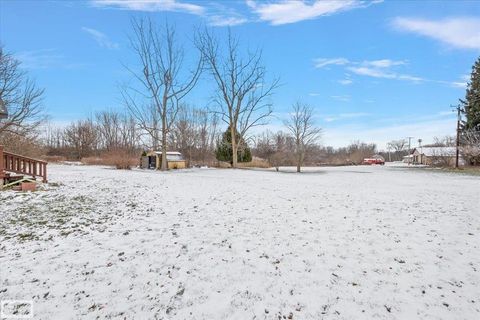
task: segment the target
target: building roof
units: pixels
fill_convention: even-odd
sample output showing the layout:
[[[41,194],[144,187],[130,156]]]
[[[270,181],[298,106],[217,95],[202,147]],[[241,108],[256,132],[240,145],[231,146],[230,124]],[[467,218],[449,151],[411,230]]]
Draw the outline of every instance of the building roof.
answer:
[[[169,155],[181,155],[181,153],[179,152],[171,151],[167,151],[166,154]],[[162,154],[162,151],[154,151],[154,153],[158,154]]]
[[[428,157],[431,156],[444,156],[448,157],[455,156],[456,154],[456,148],[454,147],[421,147],[415,149],[414,152],[416,151],[420,154],[422,154]]]

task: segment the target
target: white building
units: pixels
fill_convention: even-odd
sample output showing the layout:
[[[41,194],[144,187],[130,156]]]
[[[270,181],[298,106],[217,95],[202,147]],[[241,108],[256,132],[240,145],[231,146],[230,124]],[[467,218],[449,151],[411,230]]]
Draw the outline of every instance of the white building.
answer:
[[[456,147],[420,147],[414,149],[412,153],[413,157],[413,163],[417,164],[432,165],[454,165],[456,156]],[[458,163],[463,164],[464,162],[462,158],[460,158]]]

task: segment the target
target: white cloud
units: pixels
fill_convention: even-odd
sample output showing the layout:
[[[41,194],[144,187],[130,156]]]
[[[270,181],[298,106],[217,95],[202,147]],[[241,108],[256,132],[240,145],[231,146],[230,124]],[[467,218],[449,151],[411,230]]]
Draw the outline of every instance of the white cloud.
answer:
[[[110,7],[127,10],[138,11],[143,11],[150,12],[161,11],[184,12],[197,15],[201,15],[205,13],[205,8],[198,5],[175,0],[91,0],[91,2],[94,6],[103,7]]]
[[[358,75],[374,77],[376,78],[393,79],[409,81],[417,83],[423,81],[423,78],[406,74],[400,74],[391,70],[398,66],[402,66],[408,64],[404,61],[387,59],[371,60],[366,60],[359,62],[351,61],[345,58],[339,58],[317,58],[313,60],[315,68],[323,68],[328,66],[339,65],[346,66],[347,70]],[[347,79],[337,81],[341,84],[346,85],[351,84],[353,81],[347,77]]]
[[[322,141],[325,146],[342,147],[346,146],[355,140],[359,140],[371,143],[376,143],[379,149],[386,150],[386,145],[389,141],[402,138],[408,136],[415,136],[412,142],[412,147],[416,146],[414,142],[419,138],[423,139],[424,144],[432,142],[434,137],[441,137],[447,135],[454,135],[456,127],[456,113],[444,109],[437,112],[437,114],[431,114],[423,115],[418,113],[404,116],[397,116],[389,118],[379,118],[376,113],[355,112],[335,114],[318,114],[319,124],[323,130]],[[272,122],[265,127],[258,128],[254,134],[258,134],[267,129],[273,132],[285,130],[282,120],[288,117],[288,113],[278,113],[277,120]],[[323,110],[320,106],[317,110]],[[370,103],[375,101],[368,100]]]
[[[83,27],[82,26],[82,30],[86,32],[96,41],[99,46],[110,49],[118,49],[119,45],[117,43],[113,42],[103,33],[97,30],[91,28]]]
[[[417,83],[420,82],[424,81],[428,81],[429,80],[419,77],[410,75],[400,74],[396,74],[396,79],[409,81]]]
[[[382,1],[348,0],[341,1],[337,0],[317,0],[313,1],[295,0],[285,0],[274,2],[265,2],[259,3],[253,0],[247,0],[246,3],[259,16],[262,21],[267,21],[274,25],[279,25],[293,23],[305,20],[308,20],[323,16],[329,15],[343,11],[364,7],[374,3],[378,3]]]
[[[329,115],[323,118],[323,120],[327,122],[331,122],[340,120],[351,119],[362,117],[370,116],[370,114],[368,113],[361,112],[357,112],[355,113],[342,113],[335,115]]]
[[[243,24],[249,21],[247,19],[243,17],[229,16],[216,15],[212,15],[208,17],[208,24],[212,26],[220,27],[227,26],[235,26]]]
[[[324,68],[328,66],[343,66],[344,69],[356,75],[376,78],[398,80],[411,82],[416,84],[424,82],[436,83],[446,85],[453,88],[466,88],[469,80],[469,75],[463,75],[458,80],[454,81],[435,80],[398,72],[398,67],[402,67],[407,65],[407,61],[401,60],[382,59],[376,60],[366,60],[359,62],[349,60],[345,58],[318,58],[313,60],[315,68]],[[353,83],[348,72],[347,72],[344,79],[336,81],[340,84],[347,85]]]
[[[361,66],[359,67],[349,67],[348,70],[358,75],[373,77],[378,78],[390,79],[403,80],[417,83],[426,80],[422,78],[415,76],[403,74],[399,74],[388,69],[378,68],[372,68]]]
[[[343,85],[348,85],[353,83],[354,82],[350,79],[342,79],[344,80],[339,80],[338,82]]]
[[[417,83],[425,80],[423,78],[406,74],[400,74],[392,70],[395,66],[399,66],[406,65],[406,62],[402,61],[398,61],[387,59],[383,59],[377,60],[364,61],[361,63],[352,65],[347,68],[350,71],[358,75],[373,77],[377,78],[392,79],[400,80],[409,81]]]
[[[381,78],[386,78],[390,79],[395,78],[394,74],[391,73],[387,71],[379,69],[366,67],[349,67],[348,70],[358,75],[368,76],[372,77]]]
[[[21,62],[20,67],[27,69],[48,69],[52,68],[69,69],[74,69],[83,67],[85,64],[78,63],[66,62],[65,56],[61,54],[55,49],[42,49],[40,50],[26,51],[20,52],[16,54],[16,58]]]
[[[346,102],[350,101],[350,96],[348,95],[333,95],[330,97],[336,100]]]
[[[349,60],[344,58],[333,58],[329,59],[325,58],[316,58],[318,59],[314,59],[314,62],[315,68],[322,68],[331,65],[345,65],[349,63]]]
[[[232,26],[240,25],[248,22],[248,19],[238,13],[230,7],[225,6],[221,3],[206,2],[202,3],[203,6],[178,0],[91,0],[90,2],[93,6],[98,7],[114,8],[134,11],[157,12],[165,11],[174,12],[181,12],[195,15],[203,17],[208,25],[217,27]]]
[[[467,87],[467,83],[461,82],[451,82],[450,85],[455,88],[462,88],[462,89]]]
[[[388,59],[380,59],[382,60],[378,60],[364,61],[363,64],[364,65],[377,68],[389,68],[394,66],[403,65],[407,64],[403,61],[396,61]]]
[[[431,20],[416,18],[397,17],[397,18],[393,20],[393,26],[401,30],[411,32],[434,39],[450,46],[463,49],[480,49],[480,18],[463,17],[453,18],[449,18],[441,20]]]
[[[359,140],[371,143],[376,143],[379,149],[385,149],[387,142],[396,139],[410,135],[414,132],[415,139],[422,138],[425,144],[432,141],[435,136],[439,137],[454,134],[456,121],[454,116],[446,118],[444,116],[439,118],[412,120],[402,124],[372,124],[368,125],[362,124],[351,124],[332,127],[327,127],[323,129],[323,140],[329,143],[325,144],[336,147],[345,146],[354,140]]]
[[[470,80],[470,75],[464,75],[460,77],[460,80],[451,82],[449,82],[450,86],[457,88],[466,89]]]

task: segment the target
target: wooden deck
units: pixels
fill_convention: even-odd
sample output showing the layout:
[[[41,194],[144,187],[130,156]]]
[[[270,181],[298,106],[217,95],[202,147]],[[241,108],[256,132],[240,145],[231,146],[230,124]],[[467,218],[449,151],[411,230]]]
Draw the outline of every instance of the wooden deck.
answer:
[[[4,180],[9,177],[11,173],[20,175],[24,175],[29,176],[35,179],[38,178],[42,178],[42,182],[47,183],[47,162],[4,151],[4,147],[0,145],[0,179]]]

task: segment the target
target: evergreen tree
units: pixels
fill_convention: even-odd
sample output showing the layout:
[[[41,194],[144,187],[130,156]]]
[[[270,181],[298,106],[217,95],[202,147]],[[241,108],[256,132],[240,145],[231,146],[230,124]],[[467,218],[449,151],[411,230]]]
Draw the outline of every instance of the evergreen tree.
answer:
[[[219,142],[215,151],[216,156],[216,160],[228,162],[232,164],[233,160],[232,141],[230,132],[230,128],[229,126],[222,136],[222,140]],[[238,162],[251,162],[252,158],[251,152],[243,138],[239,137],[238,130],[236,133],[236,139],[238,148],[237,151],[237,158]]]
[[[473,130],[480,131],[480,56],[472,67],[472,71],[470,81],[467,88],[465,100],[459,99],[463,107],[463,111],[466,117],[466,120],[463,124],[464,129],[469,130]]]

